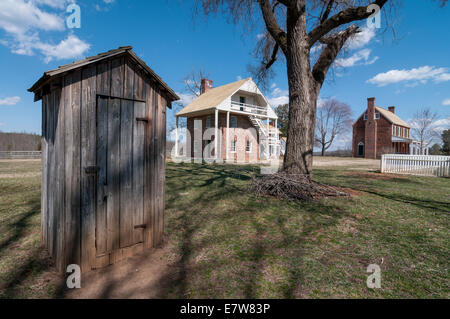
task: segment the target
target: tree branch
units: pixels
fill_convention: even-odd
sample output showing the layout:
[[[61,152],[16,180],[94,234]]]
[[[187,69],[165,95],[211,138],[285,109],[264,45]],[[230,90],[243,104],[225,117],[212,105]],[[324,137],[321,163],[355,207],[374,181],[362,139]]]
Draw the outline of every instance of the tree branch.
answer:
[[[329,0],[328,4],[324,13],[321,19],[320,23],[322,23],[327,19],[329,15],[331,10],[334,3],[334,0]]]
[[[349,38],[358,32],[360,30],[354,25],[352,25],[345,30],[337,34],[321,40],[326,46],[313,68],[312,73],[313,77],[319,86],[319,89],[324,81],[329,68],[337,56],[347,40]]]
[[[334,29],[342,25],[355,21],[363,20],[373,14],[373,12],[367,12],[367,9],[370,5],[375,4],[382,8],[388,0],[377,0],[367,6],[362,6],[354,8],[348,8],[329,18],[325,20],[308,34],[308,41],[309,47],[311,47],[324,36]]]
[[[285,54],[287,51],[287,43],[286,34],[279,26],[268,0],[258,0],[267,29],[272,37],[283,51]],[[288,1],[278,1],[281,3],[288,3]]]
[[[265,68],[268,69],[276,62],[277,58],[278,51],[279,49],[279,45],[277,44],[275,44],[272,54],[271,59],[267,62],[265,64]]]

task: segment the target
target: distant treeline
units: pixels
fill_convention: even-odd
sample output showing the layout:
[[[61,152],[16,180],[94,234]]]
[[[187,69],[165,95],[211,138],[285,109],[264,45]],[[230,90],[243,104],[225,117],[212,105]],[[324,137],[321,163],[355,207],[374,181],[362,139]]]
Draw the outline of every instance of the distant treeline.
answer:
[[[20,133],[8,133],[0,132],[0,151],[41,151],[41,136],[36,134]]]

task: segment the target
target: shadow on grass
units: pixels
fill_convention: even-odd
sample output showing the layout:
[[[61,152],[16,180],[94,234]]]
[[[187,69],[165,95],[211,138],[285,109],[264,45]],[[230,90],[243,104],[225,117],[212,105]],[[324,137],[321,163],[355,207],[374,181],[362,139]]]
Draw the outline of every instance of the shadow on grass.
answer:
[[[0,286],[0,294],[1,298],[21,298],[28,295],[29,291],[22,285],[27,281],[39,276],[48,271],[53,272],[52,263],[45,250],[39,245],[27,251],[26,252],[23,259],[16,263],[10,273],[3,275],[4,279]],[[17,246],[28,245],[28,243],[24,243],[33,231],[34,229],[30,227],[32,218],[40,214],[40,198],[38,196],[29,201],[25,206],[32,207],[26,212],[21,214],[20,217],[9,225],[7,227],[11,233],[7,238],[0,243],[0,255],[4,258],[14,250]]]
[[[191,175],[186,179],[186,169],[179,166],[173,166],[167,176],[168,191],[167,210],[175,209],[179,210],[179,215],[171,221],[174,235],[178,237],[180,258],[173,266],[178,269],[175,276],[171,274],[164,278],[169,284],[169,289],[160,293],[161,297],[183,298],[190,297],[233,297],[256,298],[261,297],[261,281],[265,280],[264,273],[268,257],[273,255],[276,250],[284,251],[287,256],[279,256],[287,260],[288,277],[277,293],[286,298],[295,298],[302,289],[302,285],[304,269],[302,263],[303,254],[302,245],[317,230],[334,226],[346,212],[337,207],[314,202],[299,205],[269,198],[257,198],[247,193],[247,184],[234,184],[235,181],[249,181],[256,171],[251,169],[237,169],[237,175],[232,167],[199,166],[194,169],[189,169]],[[287,216],[277,214],[277,208],[287,205],[291,210],[294,206],[300,214],[317,213],[318,218],[312,217],[299,232],[294,232],[288,223],[292,209]],[[220,224],[229,225],[225,233],[206,232],[209,226],[214,224],[221,228]],[[212,254],[207,263],[193,262],[193,258],[205,252]],[[222,243],[232,241],[237,247],[232,251],[220,251]],[[199,190],[198,194],[188,199],[179,199],[180,194],[187,194],[195,189]],[[249,234],[243,235],[243,229],[234,229],[232,225],[250,227]],[[207,277],[208,272],[215,272],[220,279],[197,279]],[[230,281],[237,285],[233,296],[224,286],[233,286]],[[220,206],[221,201],[236,200],[229,203],[231,207]],[[328,217],[325,223],[319,218],[324,215]],[[201,241],[195,237],[202,233]],[[223,254],[232,256],[223,259]],[[278,234],[272,237],[274,229]],[[210,191],[203,189],[206,185]]]
[[[398,177],[381,174],[379,176],[373,175],[368,175],[363,173],[347,174],[342,173],[341,175],[324,170],[319,170],[317,176],[327,179],[329,185],[348,188],[359,192],[363,192],[397,202],[407,204],[413,205],[420,208],[429,209],[437,212],[450,213],[450,202],[446,202],[437,200],[428,200],[422,199],[415,195],[409,195],[406,187],[409,185],[413,185],[416,187],[421,184],[423,188],[429,187],[429,185],[423,183],[419,180],[410,178],[408,176],[402,177]],[[396,184],[402,184],[397,187],[391,187]],[[388,190],[390,192],[385,192],[384,190]]]
[[[305,274],[308,270],[303,261],[305,253],[305,242],[309,242],[315,233],[335,226],[347,212],[333,204],[314,202],[300,204],[268,198],[258,198],[248,193],[248,182],[258,171],[252,167],[170,164],[167,171],[166,184],[166,245],[170,244],[170,251],[175,257],[164,270],[156,274],[156,282],[137,283],[132,289],[122,287],[135,279],[135,273],[131,272],[117,275],[114,271],[118,266],[113,266],[101,273],[107,280],[101,285],[96,297],[101,298],[119,297],[124,298],[134,297],[138,293],[142,293],[142,297],[166,298],[259,298],[268,296],[264,285],[272,285],[274,289],[273,294],[278,297],[293,298],[308,294],[303,286]],[[152,266],[144,258],[127,261],[132,269],[140,269]],[[271,262],[285,270],[281,281],[275,280],[270,276],[277,277],[276,270],[271,268]],[[67,291],[62,290],[57,294],[63,297]],[[155,252],[148,252],[147,257]]]

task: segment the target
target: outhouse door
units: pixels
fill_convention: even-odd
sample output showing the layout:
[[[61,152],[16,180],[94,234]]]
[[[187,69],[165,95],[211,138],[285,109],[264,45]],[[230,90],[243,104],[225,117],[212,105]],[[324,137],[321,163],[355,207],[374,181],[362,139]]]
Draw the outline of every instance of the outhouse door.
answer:
[[[97,258],[103,256],[107,257],[126,248],[143,244],[144,228],[151,226],[144,224],[144,179],[146,158],[145,149],[146,143],[145,139],[147,127],[149,123],[146,116],[146,106],[145,102],[98,96],[97,101],[97,166],[98,170],[97,183],[96,229],[95,236]]]

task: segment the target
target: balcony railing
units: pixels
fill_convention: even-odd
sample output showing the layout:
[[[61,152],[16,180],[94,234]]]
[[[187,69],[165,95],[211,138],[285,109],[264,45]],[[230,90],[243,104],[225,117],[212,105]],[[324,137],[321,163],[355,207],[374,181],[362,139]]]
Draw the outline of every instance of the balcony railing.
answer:
[[[260,115],[267,116],[268,112],[267,111],[267,107],[260,106],[249,104],[231,101],[231,110],[234,110],[243,112],[254,115]]]

